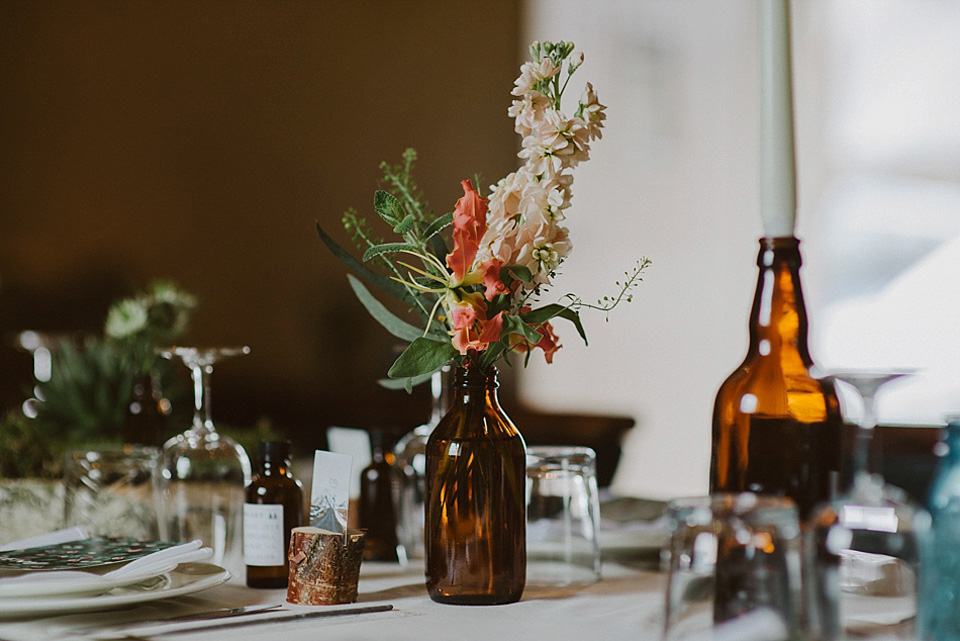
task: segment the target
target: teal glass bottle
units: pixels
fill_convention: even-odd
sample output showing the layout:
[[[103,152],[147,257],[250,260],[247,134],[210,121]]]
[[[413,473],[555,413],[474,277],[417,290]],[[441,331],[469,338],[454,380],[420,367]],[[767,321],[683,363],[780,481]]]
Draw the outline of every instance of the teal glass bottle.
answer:
[[[943,438],[938,448],[944,452],[931,484],[928,506],[932,519],[932,532],[924,574],[922,578],[921,617],[923,624],[922,639],[932,641],[960,641],[960,415],[949,418]]]

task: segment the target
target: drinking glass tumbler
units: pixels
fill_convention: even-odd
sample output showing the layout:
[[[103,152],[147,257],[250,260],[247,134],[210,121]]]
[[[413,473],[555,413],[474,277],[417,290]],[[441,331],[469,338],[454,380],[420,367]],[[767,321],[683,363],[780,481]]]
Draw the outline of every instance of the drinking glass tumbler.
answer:
[[[779,641],[796,637],[800,629],[801,597],[801,533],[796,505],[788,498],[742,493],[679,499],[672,501],[668,508],[670,533],[668,582],[666,592],[664,639],[715,639]]]
[[[533,446],[527,448],[527,586],[580,586],[596,582],[601,577],[601,557],[599,543],[600,516],[594,451],[590,448],[569,446]]]
[[[84,526],[91,535],[110,535],[152,540],[158,539],[157,482],[159,448],[134,446],[118,446],[72,452],[67,456],[64,473],[64,523],[66,527]]]

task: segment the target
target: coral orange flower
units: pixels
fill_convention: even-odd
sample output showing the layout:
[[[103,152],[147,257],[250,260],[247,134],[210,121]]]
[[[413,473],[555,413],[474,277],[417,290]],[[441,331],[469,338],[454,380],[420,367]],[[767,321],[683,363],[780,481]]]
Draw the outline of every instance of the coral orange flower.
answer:
[[[549,322],[545,322],[536,329],[541,335],[541,339],[534,347],[538,347],[543,350],[545,359],[548,364],[552,364],[553,355],[561,346],[558,342],[558,338]]]
[[[548,364],[552,364],[553,356],[556,351],[562,347],[549,321],[545,321],[536,327],[536,331],[540,334],[541,338],[535,345],[520,336],[515,334],[510,337],[510,346],[512,350],[519,352],[528,352],[535,348],[539,348],[543,350],[545,359]],[[531,311],[530,306],[525,306],[520,309],[520,313],[525,313]]]
[[[507,294],[511,292],[502,281],[500,277],[500,270],[505,263],[501,260],[493,258],[485,262],[480,265],[479,269],[483,274],[483,284],[485,288],[485,297],[488,301],[492,301],[497,294]]]
[[[503,312],[499,312],[494,318],[487,320],[481,319],[469,326],[451,331],[453,345],[462,355],[466,355],[470,350],[481,352],[486,350],[490,344],[499,341],[503,326]]]
[[[503,312],[498,313],[491,319],[487,318],[483,297],[480,292],[464,294],[461,300],[449,304],[449,313],[454,329],[450,331],[453,346],[464,356],[470,349],[479,352],[487,349],[490,343],[499,341],[503,325]]]
[[[480,242],[486,231],[487,200],[481,197],[468,180],[463,180],[461,184],[465,194],[457,201],[453,218],[453,234],[454,250],[448,254],[446,258],[447,265],[453,270],[454,279],[455,283],[461,283],[470,271],[478,250]]]

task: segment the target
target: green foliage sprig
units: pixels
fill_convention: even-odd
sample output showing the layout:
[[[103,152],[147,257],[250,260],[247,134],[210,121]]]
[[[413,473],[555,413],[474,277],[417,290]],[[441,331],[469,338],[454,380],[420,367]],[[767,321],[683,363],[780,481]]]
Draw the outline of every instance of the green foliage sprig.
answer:
[[[380,219],[402,238],[401,242],[389,243],[375,237],[369,224],[351,208],[343,217],[344,226],[364,253],[359,261],[342,248],[317,224],[317,230],[323,242],[357,277],[347,275],[352,290],[368,312],[392,335],[411,344],[388,374],[399,382],[381,381],[385,386],[410,388],[429,379],[432,373],[451,361],[461,362],[466,358],[451,345],[449,331],[452,325],[449,318],[436,316],[442,294],[429,288],[437,279],[447,278],[445,260],[447,244],[439,233],[451,226],[453,214],[436,215],[420,198],[411,175],[416,152],[408,148],[404,153],[404,163],[391,167],[383,163],[388,189],[375,192],[373,207]],[[501,339],[477,356],[479,366],[487,367],[517,351],[519,345],[534,345],[541,339],[540,328],[554,318],[562,318],[572,323],[586,344],[587,340],[579,315],[581,309],[592,309],[607,314],[623,302],[632,301],[632,291],[642,279],[641,274],[652,262],[643,257],[622,281],[617,281],[618,292],[591,304],[570,293],[561,298],[566,302],[550,304],[507,316]],[[385,307],[360,280],[365,280],[397,299],[409,303],[421,327],[399,317]],[[494,297],[489,306],[490,314],[526,307],[544,293],[545,287],[530,288],[518,302],[505,293]],[[529,283],[532,277],[524,266],[511,265],[501,268],[500,278],[510,288],[515,282]],[[422,267],[415,267],[400,257],[409,254],[428,258]],[[372,261],[383,267],[389,276],[384,276],[366,265]],[[409,276],[411,270],[421,275],[417,278]],[[526,349],[525,363],[531,351]]]

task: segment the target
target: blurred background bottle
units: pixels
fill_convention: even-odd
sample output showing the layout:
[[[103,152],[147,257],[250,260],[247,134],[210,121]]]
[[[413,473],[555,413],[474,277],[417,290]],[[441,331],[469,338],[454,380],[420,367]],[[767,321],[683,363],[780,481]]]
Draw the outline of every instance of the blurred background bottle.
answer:
[[[371,430],[370,435],[372,460],[369,465],[362,470],[360,479],[359,524],[360,528],[366,531],[366,541],[364,551],[364,559],[382,561],[399,561],[397,530],[394,506],[393,491],[395,469],[393,451],[389,448],[383,430]]]

